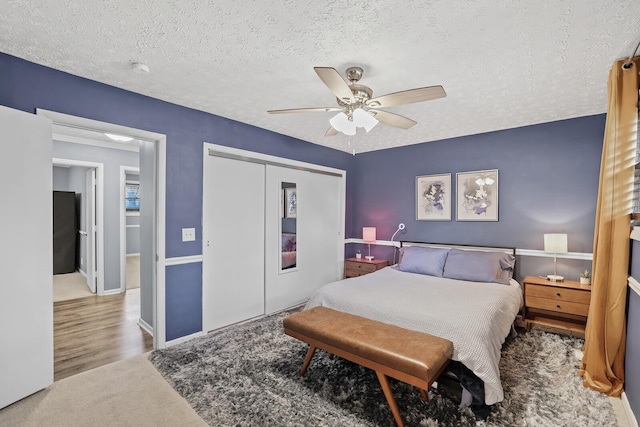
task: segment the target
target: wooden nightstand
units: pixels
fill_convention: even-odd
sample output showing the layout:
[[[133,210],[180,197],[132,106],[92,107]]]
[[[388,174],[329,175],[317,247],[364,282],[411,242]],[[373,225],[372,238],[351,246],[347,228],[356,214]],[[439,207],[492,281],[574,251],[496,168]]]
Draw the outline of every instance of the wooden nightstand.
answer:
[[[375,271],[382,269],[388,265],[388,260],[383,260],[373,259],[372,261],[368,261],[364,258],[359,259],[355,258],[347,258],[344,263],[344,270],[345,278],[355,277],[362,276]]]
[[[583,285],[575,281],[552,282],[544,278],[533,276],[528,276],[523,280],[525,304],[523,310],[523,318],[528,332],[534,323],[584,335],[585,327],[588,314],[591,294],[591,285]]]

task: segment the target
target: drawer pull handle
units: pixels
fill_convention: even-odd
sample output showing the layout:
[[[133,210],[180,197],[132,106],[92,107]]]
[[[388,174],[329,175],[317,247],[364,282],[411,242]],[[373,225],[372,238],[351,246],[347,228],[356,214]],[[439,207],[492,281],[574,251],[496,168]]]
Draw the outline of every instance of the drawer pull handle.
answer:
[[[561,308],[561,306],[559,305],[555,306],[558,308]]]
[[[559,293],[555,294],[559,297],[562,295]]]

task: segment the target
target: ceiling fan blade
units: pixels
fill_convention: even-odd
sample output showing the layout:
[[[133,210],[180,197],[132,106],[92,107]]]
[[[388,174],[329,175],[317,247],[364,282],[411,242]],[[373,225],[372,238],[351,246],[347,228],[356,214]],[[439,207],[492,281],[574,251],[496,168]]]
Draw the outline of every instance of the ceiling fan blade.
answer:
[[[335,107],[313,107],[311,108],[301,108],[293,109],[271,110],[266,111],[270,114],[280,114],[295,113],[316,112],[320,112],[341,111],[343,108]]]
[[[403,116],[385,111],[379,110],[374,110],[372,109],[368,112],[374,113],[374,117],[378,120],[384,124],[404,129],[408,129],[418,123],[415,121]]]
[[[446,93],[443,87],[438,85],[439,86],[434,86],[412,89],[388,94],[377,97],[370,100],[366,103],[369,106],[374,108],[381,107],[386,107],[421,102],[446,97]]]
[[[331,126],[326,132],[324,136],[334,136],[338,134],[339,133],[336,129]]]
[[[347,83],[334,68],[328,67],[314,67],[315,72],[337,98],[347,103],[355,101],[355,98],[348,84]]]

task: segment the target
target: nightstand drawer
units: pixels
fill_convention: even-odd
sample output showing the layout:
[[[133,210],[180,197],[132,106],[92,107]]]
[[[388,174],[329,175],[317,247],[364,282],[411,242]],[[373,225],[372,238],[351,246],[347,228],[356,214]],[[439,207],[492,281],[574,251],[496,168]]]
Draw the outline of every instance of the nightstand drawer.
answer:
[[[555,300],[546,298],[535,297],[527,293],[526,302],[528,308],[536,308],[583,316],[588,316],[589,304],[584,304],[559,300]]]
[[[376,264],[363,262],[355,262],[345,261],[345,267],[347,271],[359,272],[364,273],[369,273],[373,272],[377,270]]]
[[[345,260],[344,266],[345,276],[346,278],[353,277],[357,277],[365,275],[374,272],[383,268],[388,265],[388,261],[384,260],[376,259],[369,261],[361,259],[353,258],[349,258]]]
[[[568,289],[550,286],[528,284],[526,287],[526,295],[527,299],[533,297],[538,297],[561,301],[579,303],[588,305],[590,302],[590,292],[573,289]]]

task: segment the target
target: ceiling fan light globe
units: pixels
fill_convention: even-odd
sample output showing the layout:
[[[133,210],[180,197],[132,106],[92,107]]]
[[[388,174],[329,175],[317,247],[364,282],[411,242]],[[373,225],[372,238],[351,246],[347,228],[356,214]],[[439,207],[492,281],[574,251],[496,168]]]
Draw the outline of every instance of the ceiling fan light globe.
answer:
[[[353,120],[357,127],[363,127],[368,132],[376,126],[378,122],[378,120],[374,118],[371,114],[360,108],[353,111]]]
[[[346,135],[347,135],[351,136],[356,134],[356,126],[354,122],[350,121],[348,121],[347,126],[341,131]]]
[[[330,123],[333,128],[341,132],[349,126],[349,121],[347,116],[344,112],[340,112],[332,118],[330,119]]]

